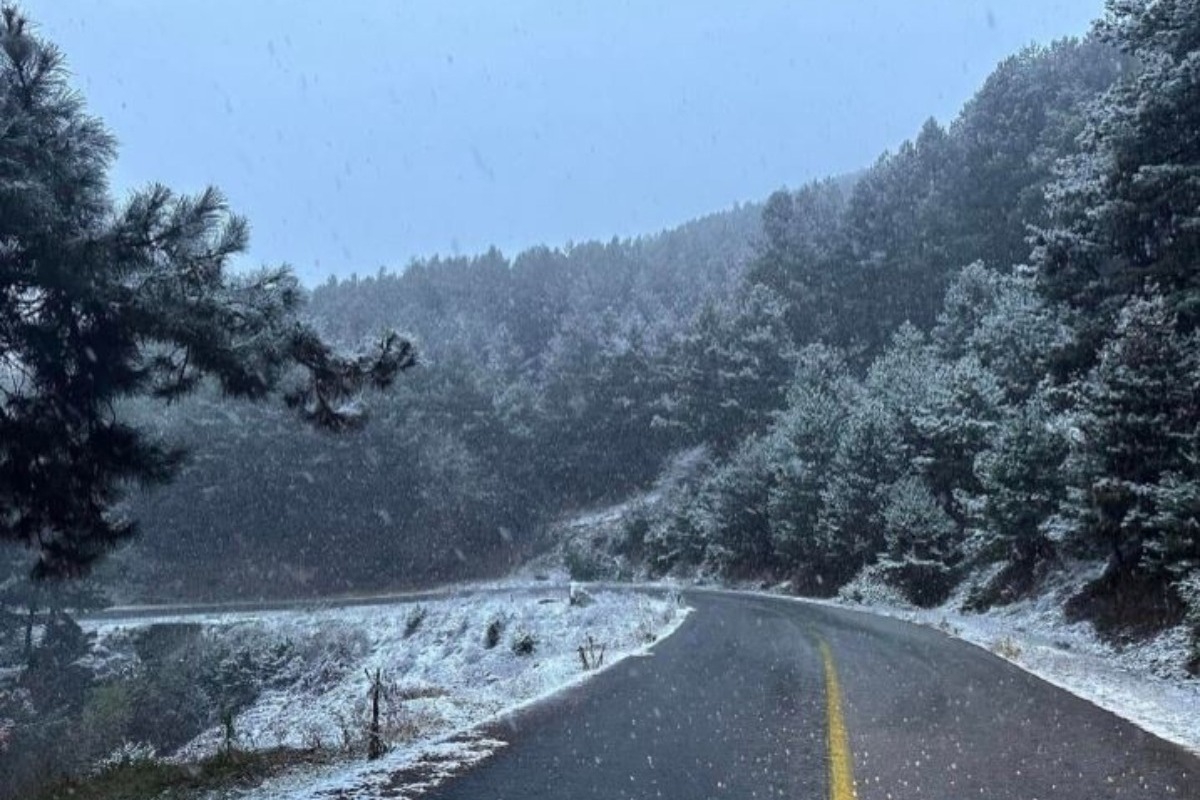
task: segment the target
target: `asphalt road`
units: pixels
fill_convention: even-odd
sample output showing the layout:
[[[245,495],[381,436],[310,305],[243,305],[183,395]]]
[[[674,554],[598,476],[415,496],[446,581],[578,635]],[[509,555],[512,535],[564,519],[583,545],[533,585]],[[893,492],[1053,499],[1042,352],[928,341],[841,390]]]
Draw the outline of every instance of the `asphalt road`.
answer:
[[[1012,800],[1092,800],[1128,798],[1200,800],[1200,759],[975,647],[932,630],[881,617],[778,599],[693,592],[685,597],[696,610],[676,634],[656,646],[649,657],[628,659],[551,701],[527,709],[493,726],[487,733],[508,743],[495,755],[423,796],[432,800],[518,800],[593,798],[792,798],[880,800],[986,798]]]

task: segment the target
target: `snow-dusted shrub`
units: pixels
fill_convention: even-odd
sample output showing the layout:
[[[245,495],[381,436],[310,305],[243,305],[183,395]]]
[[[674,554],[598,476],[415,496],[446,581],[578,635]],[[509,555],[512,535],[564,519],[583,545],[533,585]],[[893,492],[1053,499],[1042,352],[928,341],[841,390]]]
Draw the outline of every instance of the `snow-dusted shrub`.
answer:
[[[1015,640],[1008,636],[1004,636],[994,641],[991,646],[992,651],[1003,658],[1012,661],[1018,660],[1022,652],[1022,648]]]
[[[252,700],[259,689],[245,686],[242,681],[248,677],[240,671],[239,660],[229,645],[209,636],[197,625],[155,625],[138,632],[132,641],[142,663],[136,675],[128,684],[133,713],[125,732],[129,740],[153,744],[161,752],[168,752],[183,744],[217,721],[222,705],[233,705],[235,694],[239,703],[244,704]]]
[[[874,566],[879,576],[885,583],[894,588],[910,603],[919,607],[927,608],[937,606],[949,596],[954,584],[954,572],[938,560],[909,558],[902,560],[883,558]]]
[[[489,622],[485,631],[484,644],[485,648],[492,649],[496,647],[499,642],[505,626],[505,620],[500,617],[496,617]]]
[[[531,632],[527,630],[522,630],[517,632],[512,641],[511,646],[512,652],[519,656],[526,656],[531,655],[535,652],[538,642],[536,636]]]
[[[910,604],[905,595],[887,580],[879,564],[871,564],[863,568],[848,582],[841,587],[838,593],[839,598],[862,604],[888,606],[906,606]]]
[[[595,600],[591,594],[584,588],[578,584],[573,582],[569,588],[569,605],[579,607],[587,607],[593,604]]]
[[[641,603],[639,607],[639,621],[636,630],[636,638],[641,642],[651,643],[657,640],[658,635],[657,631],[663,626],[669,625],[677,613],[681,603],[681,598],[678,590],[671,590],[665,594],[662,604],[647,601]]]
[[[646,643],[652,643],[657,640],[657,636],[653,619],[645,616],[639,622],[636,634],[639,640]]]
[[[138,764],[151,763],[157,760],[156,748],[147,742],[134,742],[126,741],[96,763],[93,772],[99,774],[114,769]]]
[[[126,742],[127,729],[134,715],[133,697],[128,683],[124,681],[115,681],[94,686],[89,692],[78,723],[78,733],[77,748],[86,759],[105,753],[111,753],[114,749]]]
[[[357,666],[370,649],[366,635],[361,629],[330,625],[322,627],[316,634],[302,637],[294,647],[294,655],[282,677],[289,683],[303,690],[319,688],[336,682],[351,669]]]
[[[424,606],[418,605],[410,612],[405,623],[404,638],[409,638],[415,634],[419,629],[427,616],[427,612]]]
[[[1195,676],[1200,675],[1200,568],[1193,571],[1177,583],[1177,592],[1187,609],[1186,620],[1191,632],[1190,652],[1184,667],[1190,675]]]

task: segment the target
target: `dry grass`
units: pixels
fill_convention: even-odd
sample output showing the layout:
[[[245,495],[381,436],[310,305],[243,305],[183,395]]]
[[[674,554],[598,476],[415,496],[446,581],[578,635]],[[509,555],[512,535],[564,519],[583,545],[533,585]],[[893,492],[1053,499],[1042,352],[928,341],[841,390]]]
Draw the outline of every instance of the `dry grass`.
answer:
[[[434,685],[414,685],[412,686],[403,686],[396,688],[390,696],[399,701],[407,701],[419,699],[445,697],[448,693],[447,689]]]
[[[1020,657],[1022,650],[1019,644],[1010,637],[1005,636],[992,643],[991,650],[996,654],[1011,661],[1015,661]]]
[[[236,751],[222,754],[190,764],[175,764],[159,761],[144,761],[118,765],[94,776],[65,781],[51,785],[34,796],[37,800],[140,800],[151,797],[170,798],[195,795],[207,791],[248,787],[258,785],[266,778],[302,764],[328,763],[335,757],[329,752],[279,748],[271,750],[250,752]]]

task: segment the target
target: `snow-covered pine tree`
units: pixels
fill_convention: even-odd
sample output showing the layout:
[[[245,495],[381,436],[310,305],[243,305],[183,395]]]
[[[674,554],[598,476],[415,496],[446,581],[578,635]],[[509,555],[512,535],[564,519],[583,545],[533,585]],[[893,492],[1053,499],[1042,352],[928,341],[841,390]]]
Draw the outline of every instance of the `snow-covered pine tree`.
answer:
[[[661,402],[660,424],[677,429],[684,445],[708,442],[720,452],[731,452],[744,437],[765,430],[773,414],[783,407],[796,358],[784,318],[785,305],[779,296],[762,284],[754,284],[724,303],[711,301],[703,307],[688,330],[674,341],[667,355],[667,381],[672,388]]]
[[[1195,459],[1200,435],[1200,342],[1195,334],[1179,334],[1178,321],[1163,297],[1134,298],[1122,309],[1114,337],[1102,350],[1099,362],[1083,383],[1079,425],[1082,431],[1077,516],[1080,535],[1109,558],[1109,576],[1116,580],[1133,573],[1168,576],[1191,570],[1200,556],[1194,487],[1200,475]]]
[[[978,526],[969,555],[976,563],[1000,562],[1005,565],[992,584],[977,595],[974,602],[982,607],[994,602],[1014,600],[1031,585],[1038,567],[1051,562],[1058,554],[1056,538],[1047,527],[1065,499],[1066,483],[1064,468],[1070,445],[1069,423],[1042,394],[1037,394],[1021,405],[1008,410],[993,432],[986,448],[975,457],[974,472],[981,490]]]
[[[1109,0],[1106,16],[1096,25],[1099,36],[1133,58],[1132,72],[1113,86],[1093,105],[1080,139],[1083,151],[1060,162],[1056,181],[1048,189],[1051,225],[1038,233],[1034,256],[1043,290],[1079,311],[1077,324],[1094,353],[1128,295],[1155,287],[1188,330],[1200,325],[1200,271],[1195,268],[1200,245],[1200,0]]]
[[[944,510],[921,478],[911,475],[899,479],[887,489],[881,515],[885,548],[879,563],[880,576],[889,584],[901,590],[909,601],[922,606],[936,605],[944,600],[952,587],[954,567],[961,561],[958,525]]]
[[[818,552],[822,555],[823,581],[831,587],[839,586],[855,574],[859,568],[873,561],[884,548],[882,515],[890,485],[910,470],[910,460],[900,428],[900,422],[880,397],[863,392],[853,404],[845,420],[829,470],[829,476],[821,495],[822,505],[815,534]]]
[[[858,387],[850,376],[843,353],[823,345],[811,345],[800,350],[795,379],[789,390],[787,407],[780,414],[768,437],[777,474],[768,496],[768,513],[776,558],[794,575],[801,589],[814,591],[821,587],[811,585],[824,569],[816,531],[829,469],[837,450],[840,431]]]

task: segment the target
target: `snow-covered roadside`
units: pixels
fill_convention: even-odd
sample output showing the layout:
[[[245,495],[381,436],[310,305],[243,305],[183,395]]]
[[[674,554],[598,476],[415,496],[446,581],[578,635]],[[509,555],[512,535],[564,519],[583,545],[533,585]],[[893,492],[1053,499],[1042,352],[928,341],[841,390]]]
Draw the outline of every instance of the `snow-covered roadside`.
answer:
[[[1063,611],[1068,599],[1098,575],[1104,564],[1082,562],[1070,565],[1044,585],[1035,597],[980,613],[960,612],[967,592],[988,575],[984,572],[965,582],[938,608],[922,609],[907,605],[898,592],[877,584],[846,586],[838,599],[799,598],[789,594],[787,584],[769,590],[751,584],[730,584],[710,576],[638,582],[644,585],[756,594],[880,614],[935,628],[1003,657],[1042,679],[1110,711],[1160,737],[1200,755],[1200,679],[1186,675],[1183,668],[1189,644],[1189,632],[1182,626],[1164,631],[1153,638],[1121,649],[1102,640],[1089,622],[1068,622]],[[633,505],[630,501],[571,521],[563,530],[577,530],[592,538],[617,526]],[[557,551],[517,572],[524,578],[540,575],[563,581],[567,572]]]
[[[252,791],[232,790],[222,796],[245,798],[406,797],[419,785],[439,781],[458,767],[483,759],[501,745],[472,730],[596,674],[583,670],[577,648],[590,638],[604,647],[604,668],[644,650],[675,630],[687,615],[675,595],[596,590],[583,605],[569,604],[567,586],[495,586],[486,593],[414,603],[303,611],[245,612],[90,623],[103,653],[107,641],[115,645],[130,628],[178,621],[202,625],[206,634],[261,652],[293,653],[269,687],[233,721],[239,748],[341,746],[346,740],[361,740],[367,713],[368,685],[364,671],[380,669],[387,689],[382,727],[391,747],[382,759],[300,770],[277,777]],[[213,753],[221,742],[222,731],[214,727],[184,747],[177,757],[186,760]],[[533,642],[532,653],[518,653],[520,641]]]
[[[1100,639],[1090,623],[1066,621],[1063,611],[1065,600],[1095,575],[1100,565],[1078,564],[1035,597],[977,614],[959,612],[969,581],[939,608],[921,609],[886,601],[886,597],[868,598],[863,602],[793,598],[800,602],[816,603],[883,615],[936,628],[959,639],[980,646],[1043,679],[1121,717],[1158,736],[1200,755],[1200,680],[1185,676],[1182,668],[1188,635],[1183,627],[1167,630],[1154,638],[1120,650]]]
[[[1200,755],[1200,677],[1188,676],[1183,668],[1189,657],[1191,632],[1183,625],[1122,648],[1102,640],[1089,622],[1069,622],[1063,613],[1067,602],[1102,572],[1103,562],[1067,564],[1042,584],[1035,597],[980,613],[961,612],[968,592],[994,575],[999,564],[967,578],[941,607],[923,610],[907,604],[899,592],[861,575],[844,588],[839,599],[830,600],[794,597],[785,583],[770,590],[760,583],[732,584],[711,573],[675,574],[673,578],[654,580],[643,566],[620,554],[620,543],[634,511],[669,502],[669,480],[651,491],[604,508],[595,509],[558,522],[553,528],[555,546],[517,570],[516,577],[565,580],[571,568],[589,568],[612,581],[632,580],[643,586],[652,585],[763,595],[881,614],[936,628],[1006,659],[1038,677],[1119,716],[1160,737]],[[690,473],[703,459],[703,450],[694,450],[676,464],[674,481]]]

